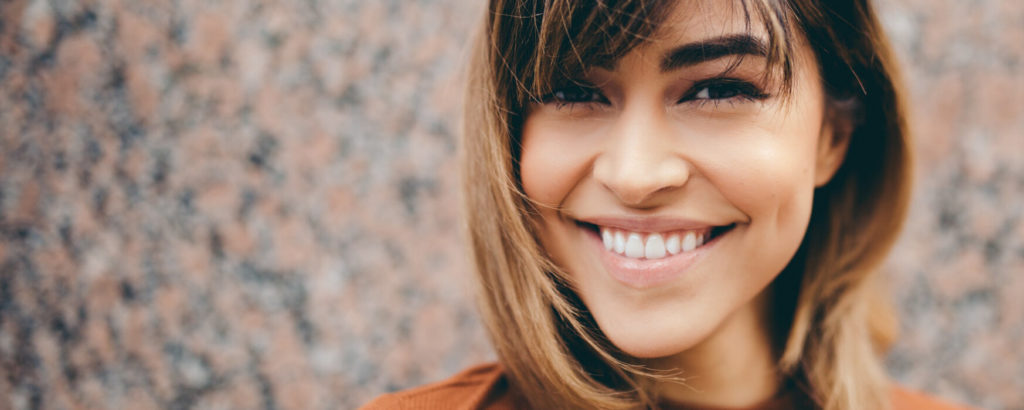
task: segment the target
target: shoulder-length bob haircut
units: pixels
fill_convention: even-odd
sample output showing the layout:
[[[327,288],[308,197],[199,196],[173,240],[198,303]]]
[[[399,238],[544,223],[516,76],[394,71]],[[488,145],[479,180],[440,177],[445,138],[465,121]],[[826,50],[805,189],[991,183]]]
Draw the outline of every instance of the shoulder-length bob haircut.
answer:
[[[614,60],[652,38],[675,4],[670,1],[491,0],[470,53],[461,158],[465,223],[478,278],[480,310],[496,352],[513,386],[535,408],[655,408],[657,401],[645,389],[653,379],[669,377],[646,371],[608,342],[574,291],[565,273],[547,257],[536,236],[536,209],[521,189],[519,166],[521,128],[528,105],[560,83],[578,77],[587,67]],[[773,284],[773,333],[780,371],[823,409],[887,409],[889,389],[880,357],[894,336],[896,326],[884,291],[880,289],[875,273],[899,233],[908,201],[911,163],[907,128],[892,54],[869,0],[824,1],[804,0],[735,0],[749,25],[762,24],[769,36],[768,71],[779,73],[785,88],[792,83],[791,59],[794,45],[804,40],[814,51],[831,111],[845,111],[853,118],[845,161],[829,183],[816,189],[810,225],[798,252]]]

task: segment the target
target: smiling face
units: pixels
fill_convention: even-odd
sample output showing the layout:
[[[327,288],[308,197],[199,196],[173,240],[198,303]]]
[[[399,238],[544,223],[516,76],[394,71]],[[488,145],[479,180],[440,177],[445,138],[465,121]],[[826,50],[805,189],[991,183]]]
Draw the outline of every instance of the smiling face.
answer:
[[[844,146],[835,144],[825,119],[825,98],[812,50],[805,43],[793,44],[793,81],[790,93],[783,97],[776,76],[765,76],[767,35],[756,30],[748,31],[743,13],[721,1],[681,2],[653,40],[640,45],[610,66],[589,68],[584,76],[532,105],[522,126],[520,167],[523,190],[539,207],[539,240],[552,259],[569,274],[581,298],[610,342],[626,353],[639,358],[657,358],[678,354],[715,339],[725,328],[742,326],[763,334],[768,325],[760,323],[766,299],[758,297],[793,257],[807,229],[815,187],[826,183],[841,161]]]

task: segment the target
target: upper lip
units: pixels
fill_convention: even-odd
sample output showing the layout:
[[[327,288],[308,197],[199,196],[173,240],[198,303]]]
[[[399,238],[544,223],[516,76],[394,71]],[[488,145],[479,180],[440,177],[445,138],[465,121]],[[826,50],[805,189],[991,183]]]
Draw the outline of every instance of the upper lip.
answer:
[[[649,216],[631,217],[609,216],[595,216],[576,219],[581,222],[609,228],[616,228],[624,230],[639,232],[663,232],[681,230],[696,230],[719,226],[718,224],[710,223],[697,220],[663,216]]]

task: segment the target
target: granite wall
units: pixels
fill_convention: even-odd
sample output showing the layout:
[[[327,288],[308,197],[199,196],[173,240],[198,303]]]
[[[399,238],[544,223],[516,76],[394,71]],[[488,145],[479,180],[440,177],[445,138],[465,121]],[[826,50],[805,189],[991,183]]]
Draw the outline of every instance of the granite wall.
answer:
[[[313,0],[299,2],[245,1],[8,0],[0,3],[0,408],[352,408],[381,393],[443,378],[464,367],[493,357],[471,304],[468,268],[459,232],[454,158],[464,42],[480,8],[478,2]],[[888,264],[903,319],[904,336],[887,361],[896,379],[910,386],[986,408],[1024,407],[1024,166],[1024,3],[1008,0],[901,0],[878,2],[906,69],[917,137],[918,181],[909,227]]]

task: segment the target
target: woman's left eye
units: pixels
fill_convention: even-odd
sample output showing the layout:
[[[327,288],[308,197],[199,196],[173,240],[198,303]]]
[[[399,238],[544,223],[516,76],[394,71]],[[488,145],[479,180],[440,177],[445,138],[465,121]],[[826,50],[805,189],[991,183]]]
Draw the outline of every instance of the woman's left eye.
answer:
[[[718,78],[697,83],[690,90],[679,102],[693,101],[702,102],[736,99],[747,100],[760,100],[769,97],[756,86],[749,82],[743,80],[726,78]]]

